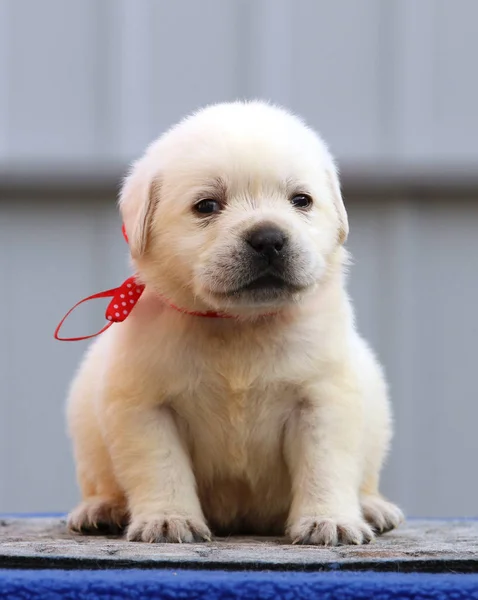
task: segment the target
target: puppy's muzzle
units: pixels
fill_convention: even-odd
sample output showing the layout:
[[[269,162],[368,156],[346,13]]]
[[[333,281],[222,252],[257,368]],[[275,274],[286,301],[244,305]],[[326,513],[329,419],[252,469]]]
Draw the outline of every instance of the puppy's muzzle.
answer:
[[[237,299],[242,297],[248,301],[269,302],[287,298],[306,287],[296,274],[301,272],[301,258],[289,233],[274,223],[268,222],[262,222],[242,232],[240,243],[228,259],[215,274],[215,284],[218,280],[218,275],[224,275],[222,289],[217,291],[222,295]]]
[[[249,245],[253,252],[253,260],[260,263],[264,266],[273,266],[282,262],[287,249],[287,238],[284,232],[278,227],[271,225],[262,225],[251,230],[245,235],[245,242]]]

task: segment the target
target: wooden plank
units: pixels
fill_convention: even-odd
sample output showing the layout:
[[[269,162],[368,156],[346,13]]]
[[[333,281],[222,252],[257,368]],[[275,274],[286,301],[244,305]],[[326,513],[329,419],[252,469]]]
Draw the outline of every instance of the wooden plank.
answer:
[[[397,193],[428,195],[428,199],[433,200],[437,193],[477,195],[478,185],[478,174],[475,163],[471,163],[449,168],[418,164],[414,166],[382,166],[378,164],[362,164],[358,167],[356,163],[339,162],[342,187],[347,198],[356,193],[360,193],[364,199],[392,192],[392,196]],[[0,193],[12,191],[63,191],[102,192],[115,193],[129,168],[127,161],[118,164],[97,162],[96,164],[84,163],[73,164],[59,168],[53,164],[33,165],[23,165],[19,163],[6,165],[0,163]]]
[[[108,536],[80,536],[67,533],[63,518],[7,518],[0,521],[0,567],[5,568],[185,568],[251,570],[359,570],[433,572],[478,572],[478,521],[441,521],[429,520],[413,521],[365,546],[346,546],[331,548],[292,545],[282,538],[234,538],[220,539],[204,544],[147,544],[128,542],[118,537]]]
[[[382,72],[386,69],[386,60],[383,54],[383,29],[387,24],[383,23],[380,0],[363,0],[359,2],[345,0],[325,1],[291,0],[289,38],[286,42],[290,48],[289,90],[288,106],[304,117],[309,124],[319,130],[330,145],[332,151],[342,161],[348,161],[358,166],[383,160],[382,125],[384,117]]]
[[[65,346],[53,340],[53,331],[60,318],[78,299],[116,283],[103,258],[97,256],[101,248],[98,234],[101,224],[116,216],[114,201],[98,203],[96,196],[85,197],[72,193],[64,195],[63,207],[45,197],[39,203],[26,197],[5,196],[0,208],[0,254],[7,261],[0,260],[1,271],[8,283],[2,290],[2,304],[8,316],[1,327],[0,346],[2,394],[0,414],[2,431],[0,467],[0,511],[63,511],[75,504],[77,496],[71,457],[71,447],[65,434],[64,401],[70,380],[86,347],[84,343]],[[76,311],[66,325],[64,333],[96,331],[104,321],[104,303]],[[114,267],[126,266],[126,252],[117,221],[118,246],[125,255],[118,254]],[[99,269],[106,275],[103,281]],[[33,293],[39,304],[32,301]],[[3,380],[3,368],[7,371]]]
[[[39,3],[28,0],[8,1],[8,87],[11,100],[8,107],[8,158],[13,162],[41,164],[51,161],[62,164],[82,159],[94,162],[96,158],[97,92],[95,84],[98,80],[97,65],[98,60],[95,3],[90,0],[79,2],[65,2],[61,0],[45,0]]]
[[[106,71],[109,75],[108,93],[110,97],[107,104],[110,114],[111,138],[114,142],[114,146],[110,146],[104,155],[105,159],[118,166],[125,165],[141,154],[158,132],[154,126],[155,112],[154,83],[156,71],[155,64],[154,39],[155,35],[154,4],[149,0],[110,0],[109,4],[102,5],[109,18],[110,36],[108,41],[107,56],[108,63]]]
[[[476,23],[478,16],[478,3],[473,0],[458,0],[451,2],[444,0],[394,0],[394,32],[395,46],[393,64],[395,72],[393,102],[393,114],[389,118],[394,124],[396,158],[399,164],[412,168],[443,165],[447,167],[475,162],[478,155],[478,118],[476,108],[478,100],[478,87],[477,78],[470,75],[475,69],[478,40],[476,33]]]
[[[153,51],[154,59],[151,91],[154,111],[151,132],[151,140],[183,117],[202,106],[215,102],[236,100],[237,96],[243,94],[243,90],[237,89],[241,82],[236,80],[237,61],[242,59],[243,46],[249,42],[238,35],[237,28],[238,7],[236,2],[225,2],[221,0],[204,0],[200,2],[192,2],[188,0],[175,0],[175,2],[153,2],[152,22],[154,27],[153,34]]]
[[[9,155],[8,139],[9,133],[9,106],[11,101],[9,85],[11,61],[9,55],[10,35],[9,18],[10,18],[8,2],[0,2],[0,162],[7,162]]]

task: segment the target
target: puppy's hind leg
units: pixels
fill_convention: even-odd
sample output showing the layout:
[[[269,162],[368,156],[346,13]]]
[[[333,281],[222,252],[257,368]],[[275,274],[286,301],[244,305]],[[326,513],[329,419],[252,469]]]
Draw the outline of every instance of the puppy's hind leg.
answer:
[[[129,520],[126,499],[115,478],[110,457],[102,436],[91,400],[91,394],[80,381],[76,381],[69,399],[67,412],[69,428],[73,443],[77,478],[81,493],[82,501],[70,514],[68,518],[68,527],[71,531],[85,534],[106,533],[118,534],[127,526]]]
[[[404,521],[404,516],[399,507],[387,500],[380,494],[378,487],[378,469],[373,473],[369,473],[361,486],[360,497],[361,510],[364,518],[376,533],[380,534],[385,533],[399,526]]]
[[[368,415],[368,421],[365,438],[365,460],[363,476],[360,488],[360,502],[363,517],[377,534],[381,534],[389,531],[399,526],[404,519],[402,511],[394,504],[387,500],[380,494],[379,487],[380,474],[391,438],[391,429],[389,407],[385,397],[381,397],[373,413]]]
[[[392,421],[391,408],[384,376],[381,367],[373,354],[361,339],[359,348],[360,368],[363,386],[364,424],[363,453],[364,460],[360,488],[360,500],[362,515],[375,532],[381,534],[396,528],[404,519],[402,511],[395,505],[382,497],[379,491],[380,474],[392,439]]]
[[[364,518],[376,533],[380,534],[385,533],[399,526],[404,520],[404,516],[399,507],[384,498],[379,491],[379,471],[381,466],[381,462],[374,460],[369,463],[365,475],[360,491],[360,501],[362,513]]]

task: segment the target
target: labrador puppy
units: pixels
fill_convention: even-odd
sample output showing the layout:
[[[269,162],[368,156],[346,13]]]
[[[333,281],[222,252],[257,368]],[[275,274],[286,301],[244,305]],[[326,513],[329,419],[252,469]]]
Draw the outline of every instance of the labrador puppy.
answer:
[[[322,140],[298,118],[280,108],[259,102],[236,102],[210,106],[183,120],[152,144],[126,177],[119,203],[136,274],[146,290],[126,320],[109,328],[91,347],[73,383],[68,403],[69,427],[73,441],[82,502],[69,516],[70,530],[87,533],[100,528],[114,532],[126,527],[127,540],[150,542],[188,542],[208,540],[215,534],[285,534],[295,543],[327,545],[368,543],[375,535],[392,529],[402,521],[402,512],[379,494],[379,475],[391,439],[391,413],[383,373],[372,352],[356,331],[351,304],[345,289],[347,219],[334,162]]]

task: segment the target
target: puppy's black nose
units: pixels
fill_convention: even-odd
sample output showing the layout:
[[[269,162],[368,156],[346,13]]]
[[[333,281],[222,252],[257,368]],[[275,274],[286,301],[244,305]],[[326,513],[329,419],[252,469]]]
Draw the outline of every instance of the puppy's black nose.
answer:
[[[280,255],[286,243],[286,236],[281,230],[273,226],[264,226],[253,230],[252,230],[246,238],[247,243],[259,254],[268,259],[271,260]]]

